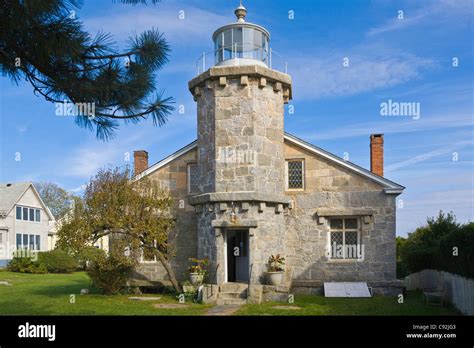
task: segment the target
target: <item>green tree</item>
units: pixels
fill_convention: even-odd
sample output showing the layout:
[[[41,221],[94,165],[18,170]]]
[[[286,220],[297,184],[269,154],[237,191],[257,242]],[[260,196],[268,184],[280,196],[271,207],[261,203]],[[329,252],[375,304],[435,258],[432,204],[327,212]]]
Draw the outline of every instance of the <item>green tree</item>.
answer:
[[[71,208],[74,201],[72,196],[65,190],[56,184],[47,182],[38,182],[33,184],[40,195],[43,201],[50,210],[56,220],[58,220],[65,216]]]
[[[138,181],[130,180],[130,173],[128,169],[124,170],[116,169],[100,170],[95,177],[87,184],[82,201],[76,202],[74,211],[64,224],[58,230],[58,246],[77,253],[93,244],[104,236],[109,236],[110,244],[110,257],[119,260],[123,259],[123,255],[128,255],[129,260],[137,260],[140,254],[154,254],[166,270],[173,286],[178,293],[182,291],[170,263],[171,252],[168,243],[168,236],[174,224],[174,219],[171,214],[172,199],[166,191],[160,189],[157,182],[145,178]],[[120,262],[121,266],[127,262]],[[105,260],[99,261],[106,264]]]
[[[35,93],[54,103],[73,103],[76,107],[75,121],[79,126],[96,131],[96,136],[100,139],[106,140],[113,136],[121,121],[134,123],[151,116],[155,125],[163,125],[172,110],[172,98],[165,98],[162,91],[157,91],[155,74],[168,60],[170,48],[162,34],[153,28],[130,38],[130,46],[122,51],[118,51],[110,35],[100,32],[94,37],[82,29],[82,24],[75,16],[82,2],[78,0],[3,0],[0,6],[0,70],[17,83],[22,78],[31,84]],[[147,2],[138,0],[121,0],[122,3],[138,4]]]
[[[474,264],[472,261],[474,258],[474,223],[470,222],[465,224],[457,223],[455,215],[451,212],[446,214],[440,211],[438,216],[428,218],[426,225],[418,228],[412,233],[408,233],[408,238],[402,243],[397,242],[397,249],[399,249],[400,263],[401,267],[409,273],[413,273],[426,269],[431,269],[442,270],[463,275],[469,277],[474,277]]]

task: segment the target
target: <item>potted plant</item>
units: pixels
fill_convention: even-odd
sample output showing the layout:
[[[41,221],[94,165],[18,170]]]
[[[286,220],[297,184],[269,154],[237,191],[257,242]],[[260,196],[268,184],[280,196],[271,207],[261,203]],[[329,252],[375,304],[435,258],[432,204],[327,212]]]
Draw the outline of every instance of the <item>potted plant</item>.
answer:
[[[207,258],[201,259],[194,258],[190,258],[189,261],[190,261],[194,264],[189,267],[188,272],[189,270],[190,281],[193,286],[197,286],[201,285],[203,281],[206,274],[207,274],[206,267],[209,263],[208,259]]]
[[[285,258],[281,257],[278,253],[277,255],[271,255],[268,260],[267,269],[267,280],[270,286],[271,285],[279,285],[282,283],[284,271],[283,267],[282,267],[285,263]]]

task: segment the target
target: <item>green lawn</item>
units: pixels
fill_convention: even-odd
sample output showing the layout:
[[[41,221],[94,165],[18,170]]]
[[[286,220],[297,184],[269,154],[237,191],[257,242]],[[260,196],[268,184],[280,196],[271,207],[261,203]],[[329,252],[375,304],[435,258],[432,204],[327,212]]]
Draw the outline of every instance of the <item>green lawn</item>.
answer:
[[[422,300],[422,296],[421,292],[410,291],[405,298],[403,304],[398,303],[398,298],[394,297],[376,296],[372,298],[328,298],[321,296],[311,296],[307,295],[295,296],[293,304],[285,304],[274,302],[269,302],[258,305],[245,305],[234,315],[319,315],[400,315],[404,316],[411,315],[458,315],[459,313],[452,307],[443,307],[435,305],[427,305]],[[271,308],[276,306],[292,306],[299,307],[302,309],[283,309]]]
[[[122,295],[108,296],[97,293],[93,293],[85,295],[80,295],[80,290],[89,287],[90,281],[87,275],[83,272],[79,272],[71,274],[26,274],[7,272],[0,272],[0,281],[7,280],[12,286],[0,285],[0,315],[202,315],[209,309],[209,305],[190,303],[188,308],[170,309],[155,309],[152,304],[163,303],[170,303],[177,304],[178,302],[173,295],[164,294],[142,295],[161,297],[160,301],[134,301],[127,299],[133,295]],[[75,303],[70,303],[70,294],[75,294]]]
[[[204,315],[211,306],[201,304],[187,303],[188,308],[160,309],[154,308],[153,304],[177,304],[178,302],[173,295],[165,294],[142,296],[161,296],[161,300],[153,301],[132,301],[128,299],[131,295],[124,295],[108,296],[97,293],[80,295],[80,290],[89,287],[90,281],[87,275],[82,272],[70,274],[25,274],[0,271],[0,281],[8,281],[12,286],[0,285],[0,315]],[[276,303],[266,303],[258,305],[245,305],[235,315],[452,315],[459,314],[452,308],[427,305],[421,300],[421,293],[410,292],[406,298],[404,304],[399,304],[396,297],[377,297],[365,299],[329,298],[318,296],[295,296],[295,302],[290,305],[302,308],[298,310],[276,309],[272,307],[286,304]],[[71,294],[75,294],[75,303],[70,303]]]

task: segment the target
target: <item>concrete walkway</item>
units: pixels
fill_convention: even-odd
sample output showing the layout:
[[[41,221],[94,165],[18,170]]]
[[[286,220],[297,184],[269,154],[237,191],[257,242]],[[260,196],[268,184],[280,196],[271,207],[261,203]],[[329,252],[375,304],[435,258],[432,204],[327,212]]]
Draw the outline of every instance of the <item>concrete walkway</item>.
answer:
[[[217,305],[208,310],[208,312],[204,315],[209,316],[229,316],[233,314],[240,309],[241,305]]]

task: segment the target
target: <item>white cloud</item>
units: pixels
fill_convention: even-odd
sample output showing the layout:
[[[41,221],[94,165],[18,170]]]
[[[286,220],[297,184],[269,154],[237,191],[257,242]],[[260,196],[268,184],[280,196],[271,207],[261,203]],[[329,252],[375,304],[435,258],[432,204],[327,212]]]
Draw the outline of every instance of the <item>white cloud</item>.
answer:
[[[211,35],[215,29],[222,25],[227,24],[234,20],[229,16],[222,16],[213,12],[207,11],[194,7],[180,8],[165,6],[165,4],[159,4],[155,6],[118,7],[106,15],[84,18],[82,19],[87,30],[93,34],[100,31],[112,34],[117,41],[122,40],[127,40],[134,32],[139,34],[144,31],[152,28],[156,28],[165,34],[166,39],[176,44],[181,44],[185,46],[203,46],[203,39],[209,47],[212,44]],[[184,19],[180,19],[180,11],[184,10]]]
[[[427,117],[422,116],[417,121],[410,118],[399,117],[399,122],[372,122],[353,124],[346,126],[338,127],[334,127],[330,130],[321,131],[317,133],[301,134],[301,137],[307,140],[329,140],[362,136],[366,136],[373,133],[382,133],[386,134],[407,133],[434,130],[467,127],[473,127],[473,120],[471,116],[461,114],[459,115],[450,115]]]
[[[376,27],[371,28],[367,33],[367,36],[372,36],[408,28],[418,25],[429,24],[438,27],[446,23],[455,24],[469,18],[472,13],[472,1],[468,0],[439,0],[435,1],[431,1],[429,6],[424,6],[418,9],[412,11],[410,7],[413,3],[404,6],[400,5],[400,10],[404,11],[404,19],[398,19],[398,12],[393,14],[393,17],[382,24]]]
[[[420,154],[408,159],[395,163],[388,165],[385,169],[386,173],[397,171],[399,169],[410,166],[410,167],[419,163],[444,155],[452,153],[461,149],[467,146],[474,145],[474,140],[471,139],[452,143],[448,146],[444,146],[431,151]]]
[[[430,68],[434,65],[432,60],[424,58],[411,54],[389,49],[381,44],[368,44],[354,47],[344,51],[334,51],[321,58],[314,55],[296,58],[289,61],[289,72],[292,76],[294,84],[294,93],[295,99],[316,99],[327,97],[347,96],[396,86],[418,78],[423,70]],[[349,67],[343,67],[343,60],[346,56],[349,60]]]

